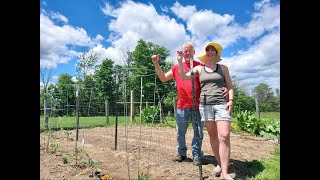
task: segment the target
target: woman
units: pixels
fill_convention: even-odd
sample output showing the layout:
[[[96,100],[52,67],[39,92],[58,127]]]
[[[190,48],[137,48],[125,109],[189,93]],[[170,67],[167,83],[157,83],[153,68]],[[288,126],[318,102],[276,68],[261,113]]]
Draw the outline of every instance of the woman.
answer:
[[[218,64],[217,62],[221,61],[222,46],[214,42],[210,42],[206,44],[204,53],[198,57],[206,66],[196,66],[192,69],[195,76],[199,76],[201,88],[200,100],[200,104],[199,108],[201,116],[201,121],[204,121],[210,138],[210,143],[218,164],[213,173],[216,175],[220,175],[220,179],[229,180],[234,180],[229,173],[228,175],[228,171],[230,156],[230,140],[231,118],[234,92],[228,68],[224,65]],[[191,72],[185,73],[182,67],[182,60],[183,54],[181,51],[177,51],[180,75],[182,79],[191,79]],[[227,100],[223,97],[222,90],[223,86],[229,90],[228,95],[230,100]]]

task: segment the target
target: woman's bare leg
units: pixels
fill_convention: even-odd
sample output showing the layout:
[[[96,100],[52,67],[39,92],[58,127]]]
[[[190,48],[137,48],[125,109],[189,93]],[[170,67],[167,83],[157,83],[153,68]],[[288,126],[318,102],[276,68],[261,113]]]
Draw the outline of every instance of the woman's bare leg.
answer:
[[[217,130],[219,142],[219,152],[221,164],[222,172],[222,177],[229,178],[230,176],[228,173],[229,164],[230,156],[230,123],[231,122],[222,120],[223,121],[216,121]]]
[[[218,137],[217,126],[216,122],[212,121],[205,121],[206,128],[208,132],[210,138],[210,142],[212,150],[217,161],[217,164],[221,166],[221,163],[219,151],[219,142]]]

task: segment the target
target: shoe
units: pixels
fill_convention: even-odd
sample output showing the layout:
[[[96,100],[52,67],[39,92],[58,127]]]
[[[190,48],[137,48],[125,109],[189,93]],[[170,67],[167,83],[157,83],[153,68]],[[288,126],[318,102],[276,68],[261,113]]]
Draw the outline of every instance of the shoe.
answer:
[[[185,156],[181,156],[178,154],[177,156],[173,158],[173,161],[176,161],[181,162],[185,160],[186,160],[187,157]]]
[[[228,174],[228,177],[223,177],[221,173],[221,175],[219,179],[220,180],[234,180],[233,176],[232,178],[231,176],[232,175]]]
[[[198,166],[199,166],[201,162],[200,163],[201,159],[198,157],[194,157],[193,161],[193,165]]]
[[[222,170],[220,166],[221,165],[217,165],[213,170],[213,175],[218,176],[221,174]]]

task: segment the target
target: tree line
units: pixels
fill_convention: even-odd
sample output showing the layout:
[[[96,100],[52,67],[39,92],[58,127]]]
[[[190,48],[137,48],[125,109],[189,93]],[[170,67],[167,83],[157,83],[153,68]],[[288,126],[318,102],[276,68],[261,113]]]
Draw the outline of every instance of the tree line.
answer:
[[[156,74],[150,57],[154,54],[159,54],[162,60],[159,63],[164,72],[168,71],[174,63],[163,60],[169,56],[169,50],[162,46],[140,39],[133,51],[124,53],[124,65],[116,65],[112,59],[105,58],[101,64],[96,66],[98,54],[92,50],[85,52],[78,57],[78,62],[76,66],[76,70],[78,74],[75,81],[72,76],[66,73],[60,75],[56,84],[49,84],[52,76],[52,69],[42,67],[40,70],[40,75],[43,86],[40,90],[40,108],[44,110],[44,106],[58,109],[62,107],[64,110],[60,112],[59,116],[74,116],[77,93],[78,91],[80,104],[84,107],[81,116],[86,116],[95,115],[100,112],[104,112],[105,101],[108,101],[110,115],[114,115],[115,112],[121,113],[118,115],[123,115],[123,106],[119,106],[116,102],[126,102],[130,101],[130,91],[134,90],[134,101],[141,101],[141,94],[144,102],[153,102],[152,106],[161,103],[161,107],[164,112],[173,111],[173,105],[177,96],[175,88],[175,82],[171,81],[164,83],[160,81]],[[251,111],[255,111],[256,107],[256,100],[258,100],[259,108],[261,112],[280,112],[280,90],[276,88],[275,94],[268,84],[262,83],[254,88],[251,95],[246,91],[245,87],[236,80],[236,76],[232,77],[235,92],[234,99],[234,112],[239,112],[244,110]]]

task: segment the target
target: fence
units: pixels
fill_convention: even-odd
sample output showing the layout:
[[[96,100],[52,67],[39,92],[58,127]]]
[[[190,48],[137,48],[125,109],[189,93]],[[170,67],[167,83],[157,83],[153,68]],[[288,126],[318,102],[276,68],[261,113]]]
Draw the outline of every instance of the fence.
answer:
[[[167,88],[162,89],[159,83],[157,86],[156,75],[136,77],[140,80],[140,87],[129,88],[127,81],[117,82],[115,88],[109,92],[108,96],[101,96],[103,88],[81,84],[72,84],[62,91],[52,90],[50,98],[44,100],[42,109],[40,109],[40,115],[44,115],[44,121],[42,126],[49,130],[41,135],[41,147],[44,152],[47,152],[58,144],[62,152],[72,154],[76,154],[75,163],[80,165],[83,159],[78,152],[85,152],[87,158],[93,158],[96,154],[100,154],[94,159],[103,159],[104,162],[109,161],[114,161],[113,163],[107,162],[111,169],[116,169],[121,167],[126,169],[126,173],[119,173],[115,175],[120,179],[137,179],[140,174],[151,174],[157,168],[177,154],[177,150],[175,124],[175,93],[170,97],[168,93],[176,92],[174,84],[168,84]],[[191,126],[188,126],[191,128],[187,131],[186,140],[188,151],[188,157],[192,157],[191,151],[192,149],[191,144],[193,133]],[[118,152],[119,157],[115,159],[108,156],[110,150]],[[93,121],[97,121],[104,127],[91,129]],[[164,123],[172,125],[165,127],[160,126]],[[154,87],[149,87],[151,81],[154,81]],[[195,175],[197,175],[198,168],[194,166]],[[160,178],[160,176],[153,174],[154,178]],[[58,141],[65,138],[65,141]],[[90,148],[91,145],[96,148]],[[180,170],[183,172],[183,166]],[[72,124],[67,126],[64,124]],[[146,109],[150,110],[148,113]]]

